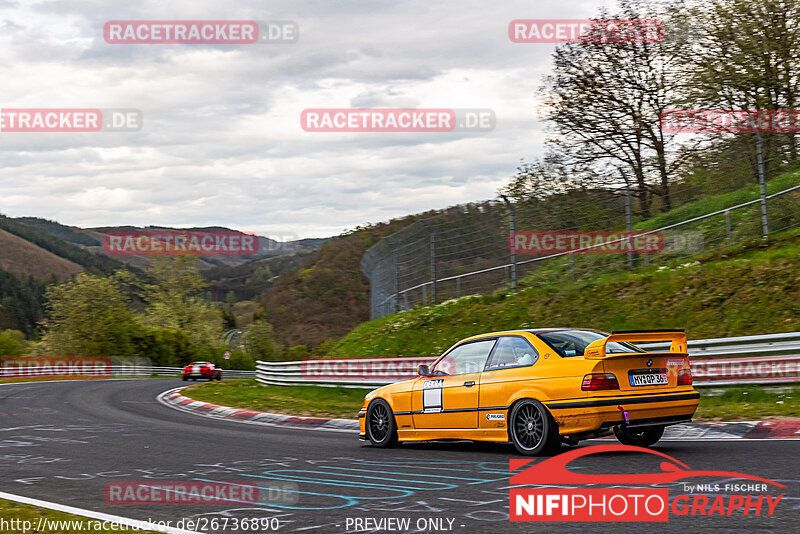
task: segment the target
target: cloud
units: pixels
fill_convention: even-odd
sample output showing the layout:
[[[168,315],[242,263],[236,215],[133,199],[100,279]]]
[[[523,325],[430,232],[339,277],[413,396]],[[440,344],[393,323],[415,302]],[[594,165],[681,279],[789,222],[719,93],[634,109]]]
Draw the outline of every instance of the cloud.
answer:
[[[134,133],[45,134],[0,132],[0,211],[11,216],[40,216],[79,226],[138,225],[203,226],[222,225],[266,234],[306,237],[328,236],[365,223],[492,197],[523,158],[530,160],[543,153],[543,126],[536,114],[538,85],[550,66],[551,45],[521,45],[508,42],[507,24],[515,18],[585,18],[597,13],[597,2],[517,1],[489,4],[476,0],[458,2],[394,1],[220,2],[216,1],[112,2],[88,0],[14,3],[0,0],[0,46],[5,53],[0,72],[4,84],[1,107],[58,107],[139,108],[144,114],[144,129]],[[495,130],[483,133],[306,133],[299,127],[301,110],[315,107],[362,107],[491,108],[498,116]],[[109,45],[101,37],[106,20],[294,20],[300,25],[299,41],[291,44],[235,45]]]

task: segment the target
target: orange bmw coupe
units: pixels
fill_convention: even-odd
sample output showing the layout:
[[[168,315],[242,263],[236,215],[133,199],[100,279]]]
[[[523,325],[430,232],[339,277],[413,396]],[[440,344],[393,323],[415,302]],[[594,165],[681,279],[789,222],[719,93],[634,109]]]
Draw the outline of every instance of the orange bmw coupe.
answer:
[[[546,328],[488,333],[464,339],[449,349],[430,366],[419,365],[419,377],[382,387],[367,394],[359,415],[361,439],[370,441],[375,447],[389,447],[399,442],[452,439],[460,439],[512,443],[521,454],[531,455],[554,453],[564,442],[572,443],[613,433],[625,445],[650,446],[660,439],[666,426],[691,421],[699,402],[699,394],[693,387],[685,332],[681,330],[616,331],[611,334],[593,329]],[[636,346],[640,343],[667,342],[669,351],[648,352]]]

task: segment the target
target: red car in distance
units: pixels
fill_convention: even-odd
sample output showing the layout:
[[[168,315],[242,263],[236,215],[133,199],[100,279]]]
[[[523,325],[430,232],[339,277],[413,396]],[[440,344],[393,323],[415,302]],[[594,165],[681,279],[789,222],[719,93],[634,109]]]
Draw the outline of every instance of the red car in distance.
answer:
[[[216,367],[213,363],[200,361],[202,362],[193,362],[183,368],[182,375],[182,380],[186,381],[190,378],[195,381],[199,378],[209,380],[209,381],[222,379],[222,374],[221,369]]]

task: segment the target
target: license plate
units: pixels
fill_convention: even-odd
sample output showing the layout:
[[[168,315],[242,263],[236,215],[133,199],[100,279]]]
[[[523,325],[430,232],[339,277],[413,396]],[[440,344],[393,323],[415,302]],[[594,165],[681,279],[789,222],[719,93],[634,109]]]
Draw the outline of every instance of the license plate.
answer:
[[[633,374],[629,376],[631,386],[643,386],[664,385],[668,385],[668,378],[666,373],[644,373],[642,374]]]

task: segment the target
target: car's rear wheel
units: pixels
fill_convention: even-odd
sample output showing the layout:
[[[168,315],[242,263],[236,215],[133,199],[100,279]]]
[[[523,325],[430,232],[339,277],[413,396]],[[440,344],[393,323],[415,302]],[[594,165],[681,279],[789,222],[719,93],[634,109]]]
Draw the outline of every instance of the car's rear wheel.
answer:
[[[188,377],[187,376],[183,376],[182,379],[183,381],[187,381],[188,379]]]
[[[654,427],[648,427],[633,429],[628,429],[620,427],[614,431],[616,437],[622,444],[635,446],[646,447],[653,445],[659,441],[663,435],[665,426],[656,426]]]
[[[390,447],[396,444],[398,440],[396,422],[391,408],[385,400],[381,399],[376,399],[369,405],[366,416],[366,434],[373,446],[380,447]]]
[[[511,440],[518,452],[525,455],[551,454],[556,452],[561,444],[561,439],[557,432],[556,425],[550,414],[540,402],[532,399],[524,399],[513,406],[509,420],[509,432]]]

